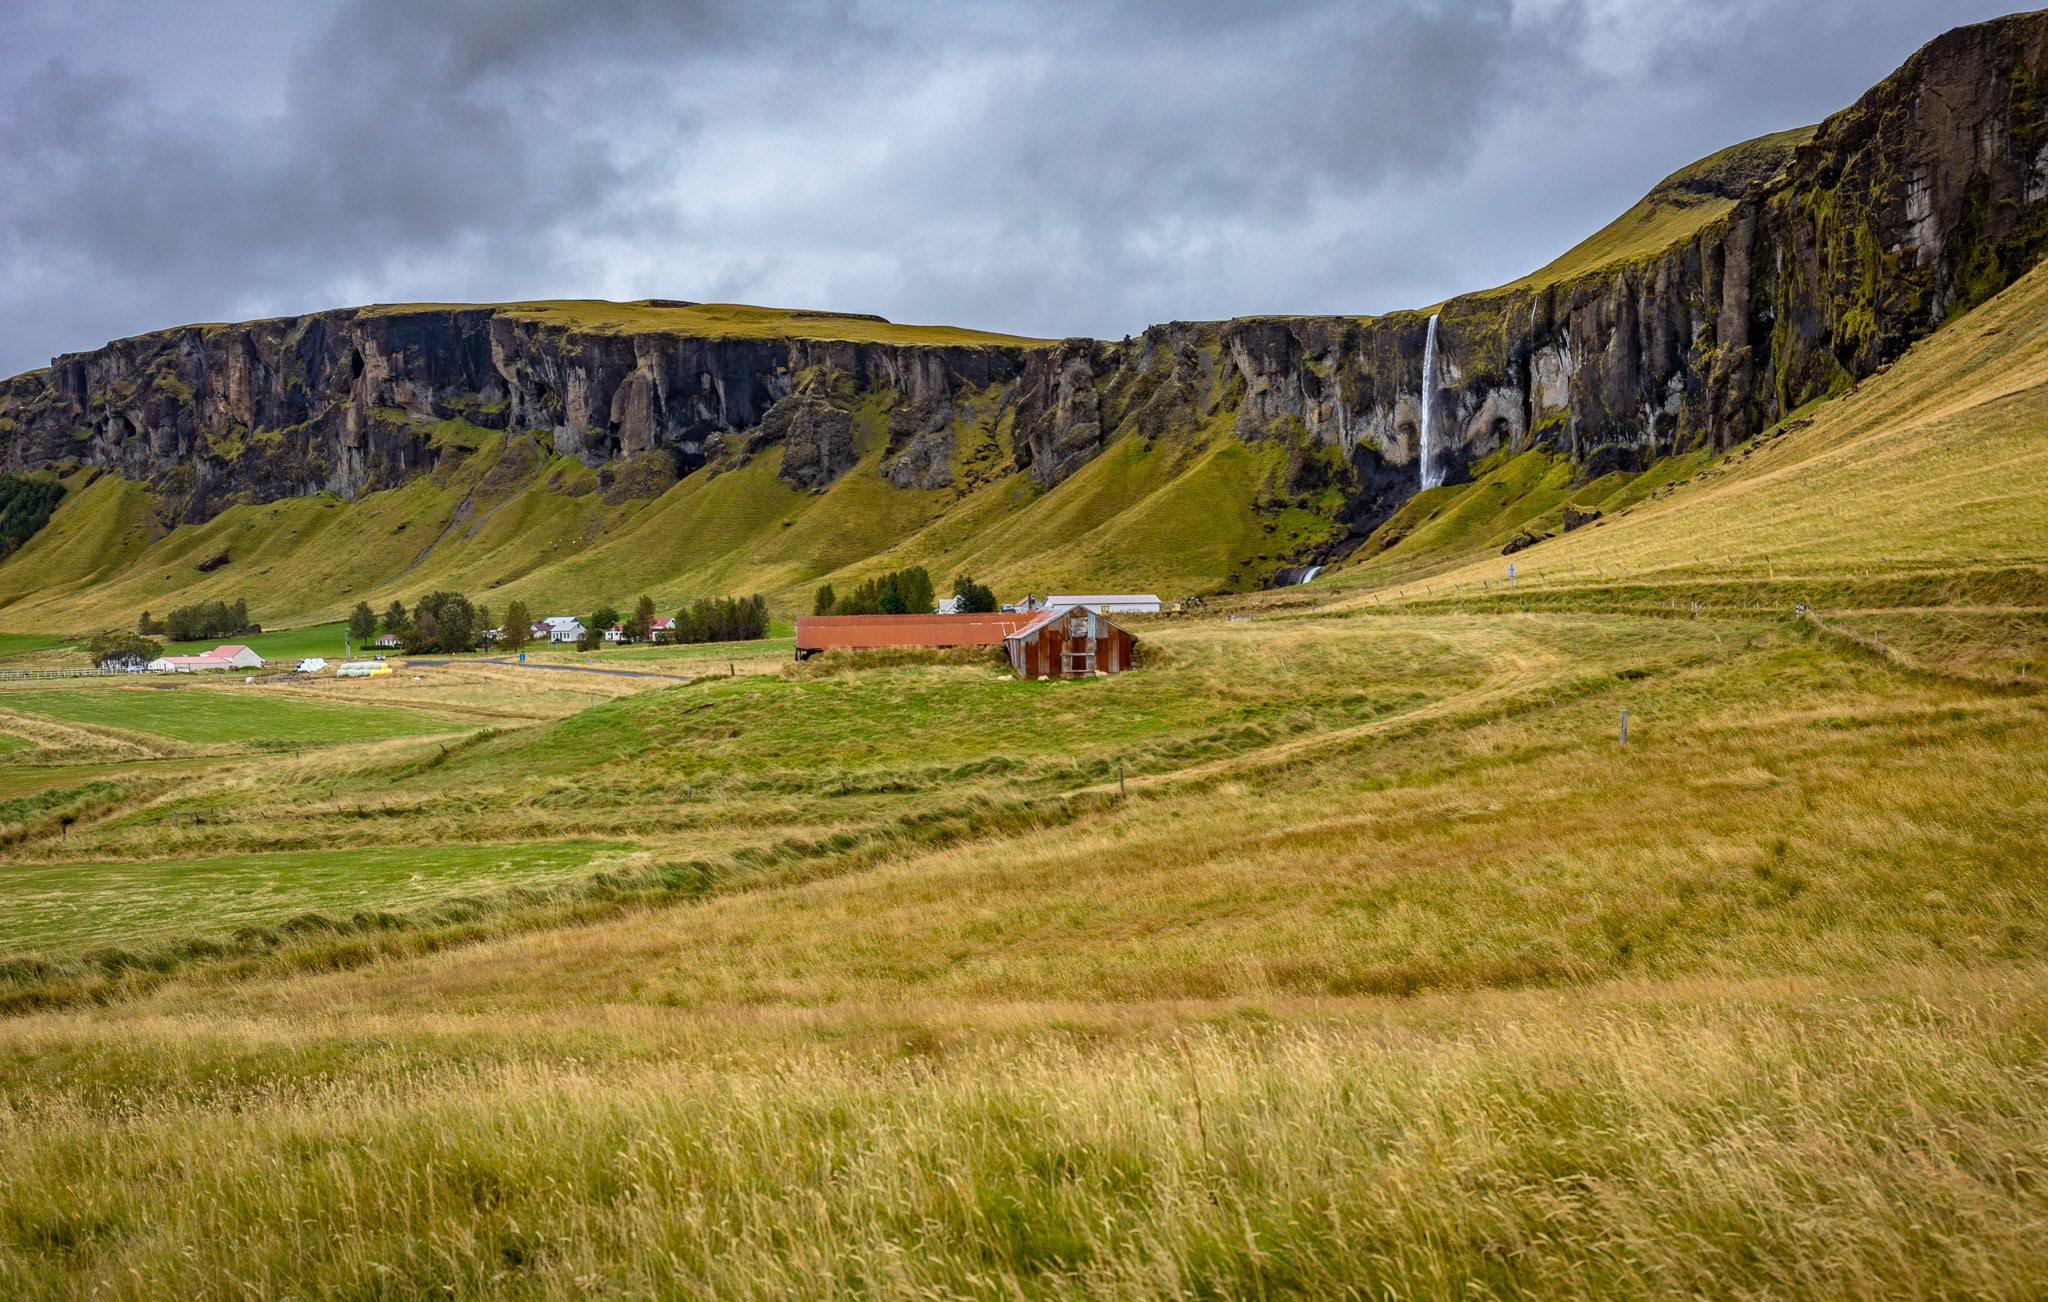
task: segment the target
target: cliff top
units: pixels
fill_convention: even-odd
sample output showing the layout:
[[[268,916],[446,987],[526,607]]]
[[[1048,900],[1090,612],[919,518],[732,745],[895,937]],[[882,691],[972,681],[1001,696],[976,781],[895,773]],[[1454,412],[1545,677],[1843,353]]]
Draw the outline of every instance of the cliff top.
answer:
[[[878,316],[721,303],[694,303],[660,298],[621,303],[604,300],[553,300],[491,305],[447,304],[379,304],[362,309],[362,315],[387,315],[491,306],[499,315],[587,332],[615,334],[663,333],[718,338],[795,338],[914,345],[1032,347],[1048,345],[1056,341],[952,327],[896,324]]]
[[[1585,273],[1626,260],[1660,253],[1728,212],[1750,187],[1768,181],[1789,162],[1796,148],[1812,139],[1820,127],[1808,126],[1767,135],[1730,146],[1667,176],[1625,213],[1542,268],[1495,291],[1531,288],[1571,280]]]

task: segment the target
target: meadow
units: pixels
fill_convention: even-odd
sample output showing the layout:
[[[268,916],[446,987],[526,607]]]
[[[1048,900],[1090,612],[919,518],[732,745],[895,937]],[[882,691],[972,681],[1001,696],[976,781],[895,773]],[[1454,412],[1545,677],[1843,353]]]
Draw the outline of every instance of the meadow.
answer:
[[[1477,1297],[2032,1298],[2048,1275],[2048,738],[2036,406],[2048,350],[2028,281],[1924,345],[1883,375],[1757,443],[1627,480],[1577,484],[1540,457],[1487,470],[1522,484],[1508,513],[1439,489],[1333,580],[1144,622],[1136,672],[1082,683],[1015,682],[989,653],[834,655],[719,673],[720,648],[594,654],[675,678],[454,660],[367,683],[154,692],[99,682],[0,693],[7,726],[46,730],[0,766],[0,1287],[22,1297]],[[397,720],[287,755],[254,744],[274,730],[220,713],[244,702]],[[1581,494],[1608,503],[1604,521],[1517,553],[1525,584],[1504,592],[1497,540]]]
[[[630,1295],[1463,1295],[1652,1296],[1678,1291],[2019,1296],[2043,1267],[2035,1170],[2048,1151],[2040,784],[2048,715],[2038,696],[1910,671],[1790,618],[1426,612],[1161,628],[1157,663],[1124,679],[1060,686],[1003,682],[992,664],[903,664],[654,687],[560,720],[500,731],[421,771],[417,743],[324,751],[283,795],[217,774],[71,833],[70,857],[5,870],[19,905],[89,884],[91,927],[33,926],[43,967],[11,978],[52,998],[0,1024],[0,1270],[14,1293]],[[392,846],[238,858],[214,853],[262,799]],[[487,791],[471,835],[545,816],[610,836],[600,860],[451,839],[447,803]],[[86,948],[240,930],[266,938],[83,977]],[[899,742],[857,751],[822,728],[838,694]],[[107,859],[104,846],[139,832],[184,838],[178,859]],[[696,747],[662,743],[700,705],[731,714]],[[978,718],[1013,764],[954,764]],[[343,774],[358,803],[323,814],[313,793]],[[420,793],[426,810],[364,810],[386,787]],[[437,921],[423,892],[461,889],[467,912]],[[674,778],[714,772],[727,790],[684,796]],[[195,805],[209,812],[173,833],[147,820]],[[1132,718],[1141,684],[1158,713]]]
[[[96,944],[134,944],[199,926],[224,931],[247,926],[308,926],[309,911],[334,910],[353,915],[369,902],[379,909],[408,908],[466,893],[506,889],[587,869],[596,857],[630,847],[602,842],[522,842],[517,844],[442,846],[425,855],[416,847],[389,847],[205,858],[17,864],[7,871],[7,891],[12,903],[0,923],[0,950],[75,953]]]
[[[389,709],[308,701],[280,695],[258,685],[151,685],[137,686],[0,691],[0,709],[65,721],[137,732],[176,741],[204,743],[268,740],[280,745],[328,743],[451,730],[452,723]]]

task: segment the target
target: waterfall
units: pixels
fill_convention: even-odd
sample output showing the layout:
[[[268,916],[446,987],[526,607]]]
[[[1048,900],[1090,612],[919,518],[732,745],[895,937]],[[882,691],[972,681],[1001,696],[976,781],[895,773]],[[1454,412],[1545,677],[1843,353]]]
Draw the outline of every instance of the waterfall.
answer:
[[[1297,585],[1303,585],[1311,582],[1324,566],[1308,566],[1297,581]]]
[[[1435,387],[1434,376],[1438,315],[1432,314],[1428,322],[1423,366],[1419,445],[1420,488],[1427,489],[1436,486],[1432,479],[1430,426]]]

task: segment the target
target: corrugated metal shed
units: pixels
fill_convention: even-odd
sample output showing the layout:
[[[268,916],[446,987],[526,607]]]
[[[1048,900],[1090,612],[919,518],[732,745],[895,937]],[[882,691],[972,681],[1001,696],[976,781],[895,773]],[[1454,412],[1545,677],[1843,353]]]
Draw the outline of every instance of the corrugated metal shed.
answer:
[[[1017,614],[907,614],[903,615],[803,616],[796,620],[796,650],[798,658],[832,648],[868,649],[891,647],[940,648],[1001,645],[1006,636],[1031,620],[1032,616]]]
[[[1060,606],[1041,611],[1003,639],[1015,672],[1025,678],[1090,676],[1096,673],[1119,673],[1133,667],[1136,637],[1086,606]]]

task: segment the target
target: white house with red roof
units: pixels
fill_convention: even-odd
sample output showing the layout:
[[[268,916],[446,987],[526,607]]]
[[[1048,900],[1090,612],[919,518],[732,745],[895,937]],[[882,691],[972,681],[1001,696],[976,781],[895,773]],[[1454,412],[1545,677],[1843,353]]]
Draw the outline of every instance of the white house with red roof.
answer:
[[[649,621],[648,640],[657,640],[665,633],[673,631],[675,624],[675,617],[663,616],[656,616]],[[605,630],[605,641],[619,643],[627,641],[625,624],[621,622]]]

